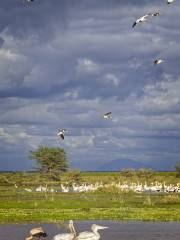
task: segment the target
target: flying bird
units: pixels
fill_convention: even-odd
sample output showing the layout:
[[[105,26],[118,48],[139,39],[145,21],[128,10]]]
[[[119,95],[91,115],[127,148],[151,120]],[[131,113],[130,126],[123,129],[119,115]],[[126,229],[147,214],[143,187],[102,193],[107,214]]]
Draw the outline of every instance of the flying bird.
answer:
[[[155,61],[154,59],[154,63],[153,61],[154,65],[162,64],[161,63],[165,61],[161,59],[156,59]]]
[[[69,223],[69,227],[70,233],[65,233],[59,234],[54,236],[52,240],[73,240],[76,236],[76,232],[73,224],[73,220],[70,220]]]
[[[107,227],[100,226],[98,225],[94,224],[91,226],[92,232],[88,231],[82,232],[74,239],[77,240],[98,240],[100,239],[100,235],[98,231],[98,230],[103,229],[109,228]]]
[[[108,113],[104,113],[103,116],[104,119],[111,119],[112,117],[112,112],[106,112]]]
[[[151,16],[160,16],[160,11],[156,11],[158,12],[151,13]]]
[[[24,4],[26,2],[33,2],[35,0],[23,0]]]
[[[59,135],[62,139],[63,141],[64,139],[64,134],[68,131],[65,129],[60,129],[57,134],[58,137]]]
[[[167,4],[170,4],[174,2],[174,0],[167,0]]]
[[[147,14],[139,18],[133,23],[132,27],[134,28],[138,23],[147,21],[148,17],[152,16],[150,15],[152,14]]]

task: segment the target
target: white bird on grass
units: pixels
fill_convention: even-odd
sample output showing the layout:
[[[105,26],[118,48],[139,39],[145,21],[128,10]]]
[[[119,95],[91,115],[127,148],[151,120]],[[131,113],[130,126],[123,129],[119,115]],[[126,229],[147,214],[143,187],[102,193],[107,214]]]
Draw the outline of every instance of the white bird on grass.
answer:
[[[106,112],[108,113],[104,113],[103,116],[104,119],[111,119],[112,117],[112,112]]]
[[[92,232],[87,231],[83,232],[82,232],[74,239],[77,240],[99,240],[100,238],[100,233],[99,235],[98,230],[103,229],[109,228],[107,227],[100,226],[95,224],[94,224],[91,226]]]
[[[76,232],[73,224],[73,220],[70,220],[69,223],[69,227],[70,233],[65,233],[59,234],[54,236],[52,240],[73,240],[76,236]]]
[[[174,2],[174,0],[167,0],[167,4],[170,4]]]
[[[160,59],[156,59],[155,61],[154,59],[154,63],[153,61],[154,65],[156,65],[160,64],[164,62],[164,60]]]

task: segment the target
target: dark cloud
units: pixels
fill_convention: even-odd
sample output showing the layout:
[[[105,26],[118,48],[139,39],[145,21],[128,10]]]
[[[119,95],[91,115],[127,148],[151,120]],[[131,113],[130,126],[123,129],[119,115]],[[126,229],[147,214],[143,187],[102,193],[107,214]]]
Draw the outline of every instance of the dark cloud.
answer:
[[[29,169],[32,165],[27,159],[28,151],[35,148],[40,144],[65,147],[71,161],[92,162],[95,169],[99,161],[123,158],[146,162],[161,162],[170,160],[175,161],[179,158],[180,95],[179,62],[180,58],[179,29],[179,5],[177,1],[169,6],[163,1],[156,1],[82,0],[78,1],[74,0],[38,0],[26,5],[20,0],[2,0],[0,8],[0,138],[1,153],[0,159],[8,158],[7,164],[0,164],[2,169]],[[158,9],[161,11],[161,15],[150,19],[132,29],[132,23],[140,16]],[[61,126],[70,129],[70,133],[63,142],[56,137],[57,131]],[[108,111],[113,111],[113,121],[106,121],[102,120],[102,114]],[[157,58],[163,58],[165,62],[155,67],[152,62]],[[11,160],[13,153],[15,157]]]

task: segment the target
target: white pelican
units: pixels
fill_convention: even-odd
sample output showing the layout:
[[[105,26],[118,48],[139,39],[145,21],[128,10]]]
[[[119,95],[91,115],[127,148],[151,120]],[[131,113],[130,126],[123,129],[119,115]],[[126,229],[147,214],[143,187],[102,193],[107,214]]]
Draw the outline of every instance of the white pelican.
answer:
[[[104,119],[111,119],[112,117],[112,112],[106,112],[108,113],[104,113],[103,116]]]
[[[167,4],[170,4],[174,2],[174,0],[167,0]]]
[[[70,233],[65,233],[59,234],[54,236],[52,240],[73,240],[76,236],[76,232],[73,224],[73,220],[70,220],[69,223],[69,227]]]
[[[147,21],[147,18],[151,16],[151,14],[146,14],[148,15],[145,15],[139,18],[133,23],[132,27],[134,28],[138,23]]]
[[[161,59],[156,59],[155,61],[154,59],[154,63],[153,61],[154,65],[162,64],[161,63],[165,61]]]
[[[100,226],[95,224],[94,224],[91,226],[92,232],[87,231],[83,232],[82,232],[74,239],[77,240],[99,240],[100,238],[100,233],[99,235],[98,230],[103,229],[109,228],[107,227]]]
[[[64,134],[68,131],[65,129],[60,129],[57,134],[58,137],[59,135],[62,139],[63,141],[64,139]]]

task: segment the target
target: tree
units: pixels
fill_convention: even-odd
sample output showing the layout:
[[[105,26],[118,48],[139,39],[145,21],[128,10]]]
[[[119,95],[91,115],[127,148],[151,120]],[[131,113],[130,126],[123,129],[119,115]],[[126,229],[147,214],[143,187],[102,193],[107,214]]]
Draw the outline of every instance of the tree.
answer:
[[[37,164],[36,169],[38,169],[40,172],[47,173],[52,177],[54,176],[61,171],[65,171],[68,169],[69,165],[68,166],[66,151],[65,153],[64,149],[57,147],[51,148],[44,146],[39,146],[37,150],[35,151],[30,151],[30,153],[29,158],[35,160]]]
[[[180,177],[180,162],[178,163],[177,163],[175,167],[176,171],[176,176],[179,177]]]

